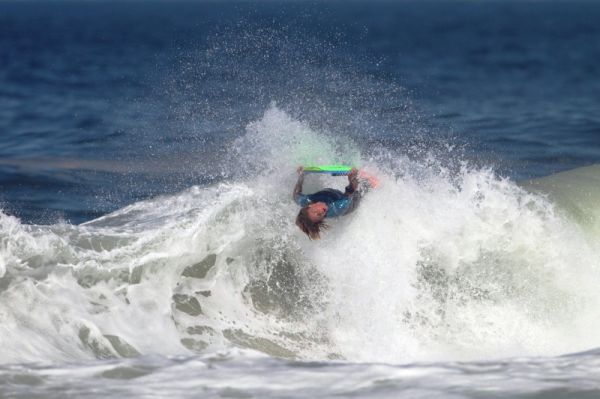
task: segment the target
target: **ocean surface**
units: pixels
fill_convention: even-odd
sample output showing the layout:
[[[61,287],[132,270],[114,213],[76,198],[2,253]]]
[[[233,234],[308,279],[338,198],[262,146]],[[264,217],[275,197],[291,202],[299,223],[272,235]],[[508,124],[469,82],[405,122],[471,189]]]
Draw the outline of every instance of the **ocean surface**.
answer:
[[[0,398],[188,397],[193,398],[600,398],[600,2],[588,1],[123,1],[0,1]],[[381,185],[367,194],[356,212],[332,222],[320,241],[309,241],[293,224],[298,209],[291,199],[297,164],[347,163],[379,176]],[[307,176],[304,190],[344,186],[344,177]]]

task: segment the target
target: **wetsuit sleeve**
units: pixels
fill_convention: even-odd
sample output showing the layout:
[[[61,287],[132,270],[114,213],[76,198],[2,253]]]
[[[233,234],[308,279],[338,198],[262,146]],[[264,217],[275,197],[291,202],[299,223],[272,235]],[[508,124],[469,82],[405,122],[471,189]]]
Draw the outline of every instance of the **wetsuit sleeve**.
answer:
[[[295,194],[294,198],[297,204],[302,207],[306,207],[310,203],[310,199],[308,195],[305,195],[301,193],[300,193],[296,195]]]
[[[351,207],[352,203],[352,197],[347,197],[333,202],[329,205],[327,213],[327,217],[334,217],[343,215],[349,212],[353,207]]]

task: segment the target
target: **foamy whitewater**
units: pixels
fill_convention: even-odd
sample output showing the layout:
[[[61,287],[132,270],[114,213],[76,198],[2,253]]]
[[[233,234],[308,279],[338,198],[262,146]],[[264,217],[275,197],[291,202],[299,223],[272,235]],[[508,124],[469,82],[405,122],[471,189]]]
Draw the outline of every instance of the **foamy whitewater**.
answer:
[[[273,105],[232,147],[240,176],[228,181],[139,202],[84,224],[27,225],[4,213],[0,214],[0,376],[6,396],[93,397],[136,395],[147,397],[312,397],[316,396],[395,397],[402,391],[413,397],[513,397],[541,391],[561,398],[569,392],[599,394],[600,339],[599,194],[569,196],[594,181],[598,168],[581,169],[570,184],[560,185],[561,175],[519,185],[488,170],[469,167],[447,170],[441,160],[416,161],[381,149],[378,156],[363,157],[358,147],[312,130]],[[298,209],[291,198],[297,164],[338,162],[355,164],[380,177],[381,185],[367,194],[355,213],[332,222],[320,241],[310,242],[293,223]],[[306,178],[305,191],[344,186],[344,178],[312,175]]]

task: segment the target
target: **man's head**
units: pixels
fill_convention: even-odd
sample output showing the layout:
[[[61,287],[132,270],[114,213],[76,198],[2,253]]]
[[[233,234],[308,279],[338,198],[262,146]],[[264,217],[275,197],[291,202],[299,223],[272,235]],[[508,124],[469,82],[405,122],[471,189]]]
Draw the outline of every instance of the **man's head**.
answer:
[[[317,203],[312,203],[301,209],[296,219],[296,225],[311,239],[320,239],[320,229],[328,227],[323,221],[325,218],[328,208],[327,204],[323,202],[315,202]]]
[[[316,202],[310,204],[306,207],[307,209],[307,215],[312,222],[315,223],[321,222],[326,216],[328,208],[327,204],[324,202]]]

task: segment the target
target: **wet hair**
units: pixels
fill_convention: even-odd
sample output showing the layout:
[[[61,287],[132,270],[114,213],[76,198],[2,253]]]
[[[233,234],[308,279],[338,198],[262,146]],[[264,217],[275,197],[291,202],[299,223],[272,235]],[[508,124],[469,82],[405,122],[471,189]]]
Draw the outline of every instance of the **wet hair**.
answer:
[[[318,222],[311,221],[308,215],[308,207],[303,207],[299,212],[296,219],[296,224],[311,240],[315,240],[320,239],[320,231],[323,229],[327,229],[328,225],[322,220]]]

